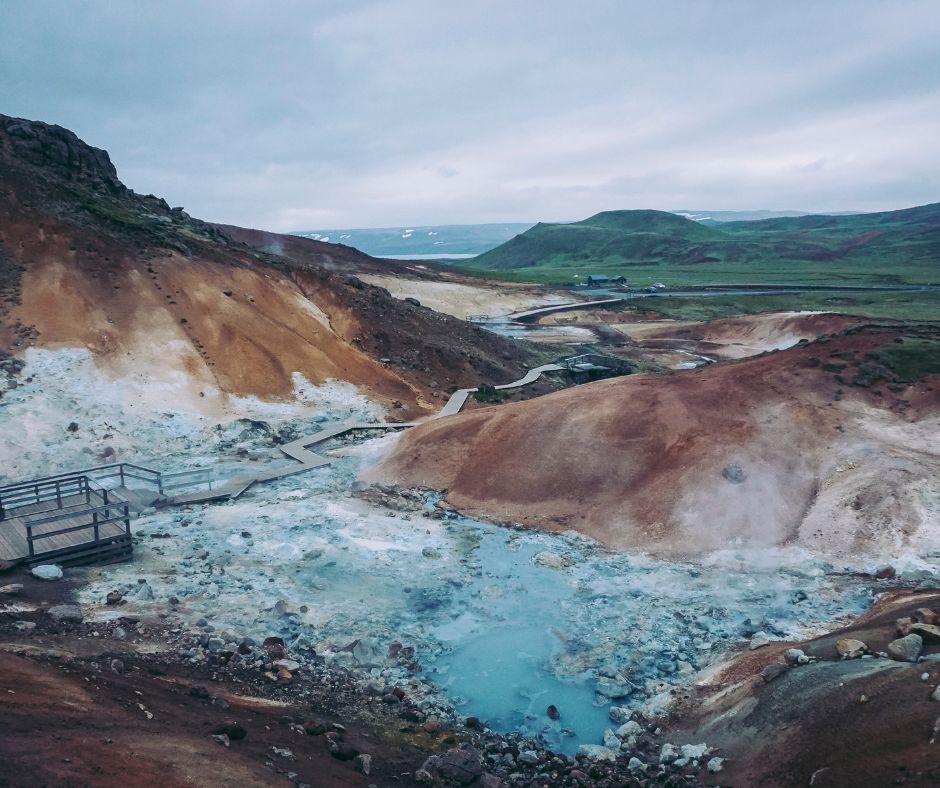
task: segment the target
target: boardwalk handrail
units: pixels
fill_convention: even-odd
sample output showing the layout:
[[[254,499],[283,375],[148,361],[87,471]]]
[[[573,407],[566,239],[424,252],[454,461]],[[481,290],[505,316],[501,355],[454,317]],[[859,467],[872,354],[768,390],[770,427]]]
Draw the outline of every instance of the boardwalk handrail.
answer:
[[[173,472],[163,472],[133,463],[122,462],[97,466],[12,484],[0,487],[0,519],[3,519],[3,510],[15,508],[13,504],[6,501],[20,501],[24,492],[48,485],[54,486],[80,477],[90,481],[100,482],[107,479],[116,478],[120,480],[120,486],[125,487],[128,479],[134,479],[153,485],[161,495],[166,491],[199,484],[208,484],[211,491],[214,476],[212,468],[199,468]],[[39,503],[37,499],[29,503]]]
[[[48,501],[56,500],[57,504],[56,508],[61,510],[63,498],[71,496],[85,494],[87,499],[90,481],[86,475],[69,474],[62,477],[43,480],[0,488],[0,520],[5,519],[7,511],[20,507],[39,504]]]
[[[130,537],[130,507],[128,502],[116,493],[101,487],[91,481],[88,490],[88,503],[92,494],[104,503],[87,506],[79,511],[71,510],[41,517],[29,514],[25,519],[26,538],[28,545],[29,557],[33,558],[37,555],[36,542],[70,533],[86,530],[93,530],[93,539],[90,544],[96,544],[102,541],[100,531],[101,526],[123,521],[125,537]],[[35,527],[86,516],[92,516],[89,522],[40,533],[34,533]],[[113,510],[119,513],[112,517]],[[105,541],[114,538],[111,534]]]

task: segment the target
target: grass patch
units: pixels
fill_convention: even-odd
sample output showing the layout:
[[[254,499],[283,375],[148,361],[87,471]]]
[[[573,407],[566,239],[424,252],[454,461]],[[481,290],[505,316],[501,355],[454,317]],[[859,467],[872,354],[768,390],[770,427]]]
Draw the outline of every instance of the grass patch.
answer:
[[[872,354],[882,366],[890,370],[902,382],[913,382],[931,374],[940,374],[940,340],[936,339],[913,337],[902,337],[900,342],[894,342],[883,346]],[[861,365],[860,373],[870,365]]]

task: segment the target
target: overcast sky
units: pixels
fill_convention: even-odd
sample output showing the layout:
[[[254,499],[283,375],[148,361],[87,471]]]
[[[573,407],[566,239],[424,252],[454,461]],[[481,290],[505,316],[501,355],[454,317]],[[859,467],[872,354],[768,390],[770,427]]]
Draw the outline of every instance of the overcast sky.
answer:
[[[879,210],[940,201],[940,3],[930,0],[766,0],[510,0],[347,1],[315,0],[0,0],[0,112],[62,124],[110,153],[124,182],[140,193],[156,193],[200,218],[278,230],[504,221],[575,220],[601,210],[622,208]]]

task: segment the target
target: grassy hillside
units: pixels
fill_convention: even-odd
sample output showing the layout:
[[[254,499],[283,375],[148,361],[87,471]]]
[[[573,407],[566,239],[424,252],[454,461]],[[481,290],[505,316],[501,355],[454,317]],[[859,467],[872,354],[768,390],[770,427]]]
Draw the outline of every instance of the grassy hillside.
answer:
[[[540,224],[466,264],[471,270],[492,272],[501,278],[550,282],[576,282],[592,273],[624,275],[630,284],[644,285],[657,280],[672,286],[717,283],[889,284],[924,284],[940,282],[940,203],[897,211],[841,216],[806,216],[706,225],[662,211],[609,211],[572,224]]]

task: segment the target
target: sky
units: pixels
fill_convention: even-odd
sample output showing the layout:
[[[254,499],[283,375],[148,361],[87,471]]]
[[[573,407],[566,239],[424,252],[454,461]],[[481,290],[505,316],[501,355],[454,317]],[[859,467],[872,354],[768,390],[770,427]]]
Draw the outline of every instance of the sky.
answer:
[[[157,194],[202,219],[277,230],[579,219],[602,210],[637,208],[713,210],[757,209],[821,211],[884,210],[940,201],[940,5],[934,0],[648,0],[498,0],[361,0],[159,0],[0,0],[0,113],[61,124],[110,154],[123,181],[137,192]]]

